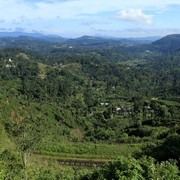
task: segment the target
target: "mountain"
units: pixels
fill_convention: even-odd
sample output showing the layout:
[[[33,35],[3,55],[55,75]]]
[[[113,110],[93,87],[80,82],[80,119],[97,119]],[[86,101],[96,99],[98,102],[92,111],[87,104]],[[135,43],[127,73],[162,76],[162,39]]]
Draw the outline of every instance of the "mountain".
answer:
[[[48,36],[43,36],[39,37],[39,39],[44,40],[50,42],[57,43],[61,43],[67,40],[67,38],[64,38],[60,36],[56,35],[46,35]]]
[[[127,39],[135,41],[137,42],[146,44],[147,43],[151,43],[160,39],[162,37],[158,36],[150,36],[148,37],[144,37],[130,38]]]
[[[83,45],[81,46],[94,45],[111,45],[118,44],[126,46],[130,46],[136,44],[148,44],[160,38],[161,37],[151,37],[133,38],[122,38],[105,36],[101,36],[99,35],[95,36],[91,36],[85,35],[81,37],[75,38],[66,38],[56,35],[45,35],[37,32],[33,32],[31,33],[15,31],[16,32],[0,32],[0,39],[5,38],[14,38],[25,37],[27,40],[27,37],[30,37],[35,38],[39,40],[43,40],[47,41],[51,43],[62,43],[64,42],[70,45]]]
[[[31,33],[21,32],[0,32],[0,38],[5,38],[9,37],[10,38],[17,38],[22,36],[23,37],[30,37],[39,39],[44,40],[51,42],[61,42],[67,39],[62,37],[61,37],[57,35],[46,35],[36,32]]]
[[[28,36],[23,35],[15,37],[7,37],[9,36],[0,37],[0,49],[10,47],[22,48],[22,49],[31,51],[43,56],[54,56],[54,58],[59,55],[76,54],[90,53],[98,55],[100,59],[106,60],[121,61],[134,60],[140,57],[143,58],[143,57],[148,58],[146,57],[152,56],[151,53],[146,53],[150,51],[155,51],[150,47],[153,46],[149,43],[144,43],[144,41],[131,39],[109,39],[101,37],[89,36],[84,36],[77,38],[71,39],[67,39],[59,36],[51,35],[47,36],[43,35],[36,37],[32,36],[31,37],[29,33]]]
[[[159,50],[167,53],[176,51],[180,49],[180,34],[170,34],[172,35],[168,35],[158,40],[153,42],[152,45],[155,45],[158,49],[159,47]]]
[[[22,49],[33,51],[37,53],[41,52],[45,52],[44,53],[50,50],[52,47],[62,45],[60,44],[66,40],[67,39],[56,36],[45,36],[43,35],[38,37],[28,36],[24,36],[20,35],[22,36],[13,37],[9,37],[5,36],[6,37],[0,37],[0,49],[5,48],[11,47],[20,48],[24,48]]]
[[[0,40],[0,47],[2,48],[11,47],[22,48],[28,50],[32,50],[43,49],[44,46],[48,46],[49,44],[49,42],[45,40],[38,38],[30,36],[19,36],[17,37],[1,37]]]
[[[115,46],[119,45],[124,46],[131,46],[136,44],[140,44],[140,43],[131,39],[123,38],[106,37],[94,36],[88,36],[87,35],[77,38],[73,39],[69,39],[65,42],[68,44],[74,45],[87,46],[101,47],[110,46]]]
[[[29,36],[39,38],[43,36],[44,36],[44,35],[40,33],[37,33],[33,32],[35,33],[31,33],[21,32],[16,31],[14,32],[0,32],[0,37],[14,37],[25,36]]]

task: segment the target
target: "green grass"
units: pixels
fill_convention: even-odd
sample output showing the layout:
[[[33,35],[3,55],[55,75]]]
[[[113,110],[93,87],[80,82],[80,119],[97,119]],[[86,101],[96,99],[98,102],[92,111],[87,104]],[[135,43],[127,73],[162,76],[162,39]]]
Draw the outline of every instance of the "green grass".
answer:
[[[0,121],[0,147],[6,149],[11,150],[15,150],[15,148],[16,148],[14,143],[9,139]]]
[[[164,104],[168,106],[176,106],[180,107],[180,103],[179,103],[175,101],[161,100],[155,100],[158,102]]]
[[[66,175],[70,176],[69,179],[73,179],[76,174],[80,175],[85,172],[91,172],[93,168],[98,168],[95,166],[89,167],[85,166],[87,165],[81,166],[75,164],[80,162],[93,163],[106,163],[110,161],[113,161],[122,155],[127,156],[136,152],[140,152],[144,144],[110,144],[96,143],[98,144],[90,143],[82,143],[62,142],[47,142],[42,146],[41,144],[40,150],[35,152],[29,157],[28,162],[29,162],[28,169],[30,176],[34,177],[34,173],[38,173],[43,174],[47,172],[52,174],[61,174],[61,179],[68,179]],[[69,162],[69,165],[63,163],[62,166],[61,162]],[[51,150],[47,148],[47,147],[51,147]],[[45,144],[47,149],[45,150]]]
[[[62,157],[81,158],[92,158],[96,159],[101,158],[109,159],[118,157],[118,156],[122,155],[126,156],[134,153],[137,152],[141,151],[141,146],[142,148],[143,144],[105,144],[81,143],[74,143],[66,142],[68,143],[48,142],[50,143],[41,144],[41,145],[36,151],[37,153],[42,154],[58,157]]]

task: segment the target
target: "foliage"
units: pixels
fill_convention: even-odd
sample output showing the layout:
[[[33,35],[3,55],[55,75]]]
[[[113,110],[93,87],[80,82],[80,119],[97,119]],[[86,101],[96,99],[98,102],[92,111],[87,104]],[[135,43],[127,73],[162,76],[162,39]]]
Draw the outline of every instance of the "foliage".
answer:
[[[120,157],[117,161],[107,164],[101,169],[98,169],[91,173],[89,173],[81,178],[82,180],[85,179],[94,179],[92,180],[99,179],[114,179],[112,180],[119,179],[128,180],[132,179],[137,180],[142,179],[140,180],[151,179],[178,179],[180,176],[178,168],[175,164],[175,163],[167,161],[165,162],[158,163],[152,158],[143,157],[142,159],[135,159],[131,157]]]
[[[21,177],[23,177],[22,174],[22,167],[21,162],[18,156],[16,156],[18,155],[7,150],[1,148],[0,151],[0,179],[12,179],[17,180]]]
[[[6,48],[0,48],[0,130],[4,133],[0,134],[4,139],[0,141],[4,148],[11,146],[22,153],[23,157],[30,152],[36,151],[54,156],[64,155],[100,157],[117,157],[121,152],[125,156],[139,150],[143,154],[140,149],[150,143],[143,152],[160,160],[179,159],[180,93],[180,68],[179,57],[180,53],[178,49],[179,40],[177,35],[173,35],[152,44],[140,44],[131,40],[107,40],[99,38],[92,39],[88,37],[68,40],[46,40],[24,37],[0,39]],[[144,172],[146,171],[149,179],[151,170],[152,179],[164,174],[166,178],[171,178],[169,168],[176,174],[176,167],[170,162],[158,163],[154,160],[146,158],[139,160],[130,158],[129,163],[126,158],[121,158],[118,162],[104,166],[108,169],[98,171],[92,176],[106,176],[109,172],[116,177],[136,179],[142,179],[146,176]],[[29,174],[34,171],[40,179],[65,177],[60,175],[52,169],[41,167],[31,171],[30,167],[26,169]],[[1,165],[3,177],[10,173],[4,171],[9,161],[8,158]],[[24,157],[21,161],[17,158],[11,162],[23,164],[24,170],[27,164]],[[9,152],[3,157],[16,157]],[[73,177],[75,171],[69,174],[69,178]],[[156,170],[148,169],[152,165]],[[129,167],[129,172],[122,168]],[[113,170],[118,166],[117,171]],[[164,51],[168,50],[168,54]],[[117,143],[125,143],[120,145]]]
[[[27,157],[34,146],[35,145],[41,140],[41,136],[43,135],[40,128],[41,128],[41,123],[42,119],[39,118],[41,117],[37,115],[37,119],[32,118],[31,111],[29,108],[28,111],[24,108],[24,104],[19,107],[19,112],[14,112],[16,111],[12,110],[11,115],[11,123],[7,124],[6,125],[6,129],[10,136],[13,142],[15,142],[16,145],[21,154],[22,158],[22,166],[24,170],[24,175],[26,180],[27,178],[27,161],[28,157]]]

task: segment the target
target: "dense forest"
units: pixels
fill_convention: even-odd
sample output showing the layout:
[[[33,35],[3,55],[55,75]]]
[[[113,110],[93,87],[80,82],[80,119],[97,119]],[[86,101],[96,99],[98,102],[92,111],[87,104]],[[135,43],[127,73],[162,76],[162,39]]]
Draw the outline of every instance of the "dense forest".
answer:
[[[175,180],[180,178],[180,160],[180,45],[180,35],[170,35],[154,42],[131,39],[107,39],[86,36],[75,39],[67,39],[54,37],[38,38],[22,36],[18,37],[6,37],[0,38],[0,155],[0,179],[93,179],[165,179]],[[92,165],[92,168],[86,168],[87,164]],[[68,165],[62,165],[65,161]],[[97,163],[101,164],[100,168]]]

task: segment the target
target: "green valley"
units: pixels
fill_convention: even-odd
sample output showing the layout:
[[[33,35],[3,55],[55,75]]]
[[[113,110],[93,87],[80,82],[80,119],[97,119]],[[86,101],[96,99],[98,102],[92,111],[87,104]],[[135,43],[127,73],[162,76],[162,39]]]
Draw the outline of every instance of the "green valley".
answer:
[[[170,35],[154,42],[142,42],[130,39],[106,39],[86,36],[75,39],[41,39],[29,37],[5,38],[0,38],[0,174],[0,179],[37,179],[41,180],[68,179],[141,179],[179,179],[180,153],[180,64],[179,35]]]

